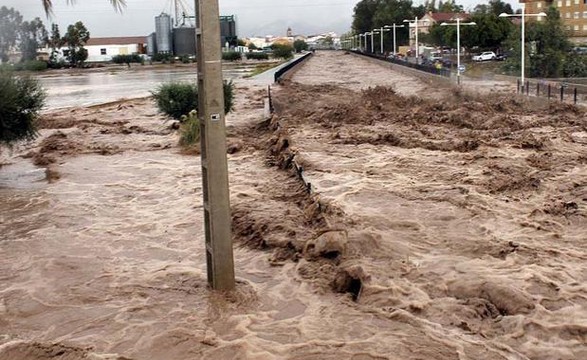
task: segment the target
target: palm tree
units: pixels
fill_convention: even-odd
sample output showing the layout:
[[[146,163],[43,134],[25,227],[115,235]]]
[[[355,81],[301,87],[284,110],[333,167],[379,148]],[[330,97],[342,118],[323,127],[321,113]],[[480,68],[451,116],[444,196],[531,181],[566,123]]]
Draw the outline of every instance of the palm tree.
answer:
[[[112,5],[116,11],[122,11],[122,10],[126,5],[126,0],[109,0]],[[41,0],[45,11],[48,16],[52,13],[52,0]],[[68,4],[72,4],[76,1],[74,0],[67,0]]]

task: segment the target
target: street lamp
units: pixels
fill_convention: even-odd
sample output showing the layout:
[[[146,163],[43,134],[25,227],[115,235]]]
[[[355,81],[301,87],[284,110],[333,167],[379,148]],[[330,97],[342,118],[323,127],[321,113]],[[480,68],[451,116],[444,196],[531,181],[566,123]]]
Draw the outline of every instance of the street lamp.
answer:
[[[369,52],[373,53],[374,51],[374,43],[373,36],[374,36],[373,32],[366,32],[367,37],[369,34],[371,37],[371,51]]]
[[[383,33],[389,31],[389,26],[383,26],[379,29],[373,29],[373,32],[380,32],[381,36],[380,41],[381,42],[380,47],[380,51],[382,55],[384,52],[384,40]]]
[[[364,34],[362,33],[358,35],[359,39],[359,50],[362,51],[363,51],[363,41],[361,40],[364,36]]]
[[[403,20],[403,22],[411,24],[415,24],[415,37],[416,55],[416,63],[418,63],[419,52],[418,39],[418,18],[416,15],[415,20]]]
[[[405,26],[403,25],[396,25],[395,23],[392,25],[385,25],[384,28],[390,29],[388,28],[393,28],[393,54],[395,58],[396,52],[396,28],[402,28]]]
[[[524,91],[525,73],[525,16],[542,17],[546,17],[547,15],[546,13],[542,12],[535,14],[525,14],[525,4],[519,4],[522,8],[521,14],[511,14],[501,13],[498,17],[521,17],[521,80],[522,92]]]
[[[457,29],[457,84],[460,84],[460,77],[461,73],[460,62],[460,52],[461,48],[460,43],[460,25],[473,26],[477,25],[476,24],[475,22],[461,23],[460,21],[461,19],[457,17],[456,19],[452,19],[452,20],[456,20],[456,24],[454,23],[448,23],[444,22],[439,25],[442,26],[447,26],[451,25],[454,26],[456,25]]]

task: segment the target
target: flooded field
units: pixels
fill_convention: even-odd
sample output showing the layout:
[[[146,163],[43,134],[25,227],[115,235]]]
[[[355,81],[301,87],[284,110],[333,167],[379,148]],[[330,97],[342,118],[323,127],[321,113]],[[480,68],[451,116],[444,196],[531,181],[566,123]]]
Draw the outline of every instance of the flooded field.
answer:
[[[583,359],[587,357],[587,220],[587,126],[584,109],[556,103],[530,103],[489,87],[484,98],[384,68],[368,60],[338,52],[318,52],[286,83],[274,87],[276,115],[269,121],[262,121],[266,85],[248,79],[237,79],[237,111],[227,117],[230,179],[237,290],[229,294],[211,292],[206,283],[199,156],[180,154],[176,134],[147,98],[106,105],[56,110],[43,114],[41,137],[1,155],[0,185],[0,360],[90,359],[131,360],[246,359],[538,359]]]
[[[111,67],[87,72],[78,72],[56,71],[48,75],[42,75],[36,76],[47,91],[48,95],[46,106],[47,111],[66,107],[94,105],[117,100],[124,98],[129,99],[149,96],[161,83],[170,82],[197,82],[197,75],[196,64],[189,67],[185,66],[180,67],[156,68],[143,69],[139,64],[127,69],[125,65],[118,68]],[[254,65],[238,68],[234,67],[224,70],[224,78],[228,80],[237,78],[251,71]]]

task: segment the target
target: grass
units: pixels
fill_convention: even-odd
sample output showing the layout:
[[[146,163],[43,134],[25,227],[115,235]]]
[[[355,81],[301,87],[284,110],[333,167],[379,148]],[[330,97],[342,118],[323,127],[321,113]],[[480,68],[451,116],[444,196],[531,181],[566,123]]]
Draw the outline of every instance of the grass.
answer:
[[[258,75],[275,67],[280,65],[284,62],[282,61],[278,62],[273,62],[260,64],[256,65],[254,69],[251,73],[244,76],[245,78],[249,78]]]

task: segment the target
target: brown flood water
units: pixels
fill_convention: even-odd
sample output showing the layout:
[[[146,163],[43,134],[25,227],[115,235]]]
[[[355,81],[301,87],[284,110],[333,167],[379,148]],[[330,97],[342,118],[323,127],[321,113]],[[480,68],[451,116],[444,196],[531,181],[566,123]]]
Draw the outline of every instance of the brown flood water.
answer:
[[[587,134],[584,110],[559,105],[533,104],[491,93],[482,98],[460,94],[343,53],[320,52],[297,72],[290,83],[275,88],[277,113],[270,123],[262,123],[264,86],[252,80],[237,81],[237,112],[228,116],[229,155],[237,292],[219,295],[207,289],[203,241],[200,165],[199,156],[179,154],[176,136],[148,99],[129,100],[118,104],[62,110],[45,114],[40,139],[3,154],[0,180],[0,359],[136,359],[473,359],[587,359],[587,218]],[[311,197],[288,168],[293,161],[304,167],[303,177],[313,185]]]

